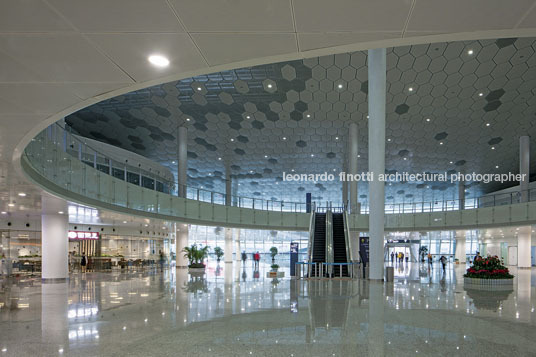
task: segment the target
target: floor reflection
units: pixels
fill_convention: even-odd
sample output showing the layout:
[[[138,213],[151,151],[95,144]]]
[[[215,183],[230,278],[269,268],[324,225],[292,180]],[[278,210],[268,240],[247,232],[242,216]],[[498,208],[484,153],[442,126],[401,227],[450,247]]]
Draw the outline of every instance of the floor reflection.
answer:
[[[462,277],[465,267],[450,265],[444,273],[438,266],[408,263],[395,266],[395,281],[391,283],[374,283],[363,280],[294,280],[288,278],[288,266],[281,265],[287,276],[284,280],[264,278],[271,267],[269,262],[256,269],[250,264],[210,263],[205,274],[189,274],[186,269],[167,270],[162,273],[152,270],[104,273],[73,274],[67,283],[44,284],[34,279],[20,279],[2,280],[0,294],[0,349],[3,355],[137,355],[142,356],[164,354],[236,356],[246,355],[281,356],[337,355],[490,354],[494,355],[511,354],[527,355],[536,353],[534,273],[529,270],[512,271],[516,276],[513,292],[492,292],[464,290]]]

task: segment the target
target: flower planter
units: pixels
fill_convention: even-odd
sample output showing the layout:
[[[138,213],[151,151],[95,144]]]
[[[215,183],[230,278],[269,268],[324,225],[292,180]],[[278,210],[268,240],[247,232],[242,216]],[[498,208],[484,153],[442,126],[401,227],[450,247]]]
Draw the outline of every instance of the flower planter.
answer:
[[[201,274],[201,275],[205,273],[205,268],[188,268],[188,272],[191,274],[199,274],[197,275]]]
[[[283,278],[284,276],[284,272],[274,271],[268,271],[266,277],[269,278]]]
[[[499,290],[513,290],[513,278],[505,279],[486,279],[472,278],[464,277],[464,287],[471,289],[480,290],[496,291]]]

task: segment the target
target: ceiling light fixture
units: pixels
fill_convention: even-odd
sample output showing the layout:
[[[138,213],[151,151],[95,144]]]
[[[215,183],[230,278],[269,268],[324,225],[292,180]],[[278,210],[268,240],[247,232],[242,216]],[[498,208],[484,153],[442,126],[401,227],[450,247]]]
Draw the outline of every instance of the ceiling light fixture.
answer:
[[[311,157],[314,157],[314,154],[311,154]]]
[[[22,192],[18,193],[18,196],[23,197],[27,196],[26,195],[26,193]]]
[[[191,119],[192,118],[186,118],[186,120],[188,123]]]
[[[12,203],[9,203],[8,205],[9,207],[13,207],[16,205]]]
[[[389,138],[386,140],[389,142],[391,142],[391,139]]]
[[[482,97],[483,95],[483,93],[479,93],[479,96]]]
[[[8,213],[6,211],[2,211],[2,212],[0,213],[4,215]]]
[[[307,114],[306,117],[309,118],[312,116],[309,114]]]
[[[474,53],[472,49],[471,49],[467,51],[468,55],[473,55],[473,53]]]
[[[413,91],[413,87],[409,87],[408,89],[411,93]]]
[[[248,116],[247,114],[246,119],[250,119],[251,118],[249,114]]]
[[[161,55],[152,55],[148,57],[148,61],[152,64],[158,67],[166,67],[169,65],[170,61],[165,57]]]
[[[233,142],[234,142],[234,138],[231,138],[230,141]]]
[[[284,140],[287,140],[287,138],[285,137],[281,138]]]
[[[338,88],[341,89],[343,88],[343,85],[342,84],[338,84]]]
[[[499,167],[499,165],[496,165],[495,168],[498,169]]]
[[[217,159],[220,161],[223,159],[220,157]]]
[[[495,150],[495,146],[494,148],[492,145],[491,150]]]
[[[336,137],[335,140],[339,140],[339,137]]]
[[[426,121],[429,122],[432,120],[430,118],[426,118]]]
[[[443,145],[443,142],[438,143],[441,145]]]
[[[123,221],[124,224],[128,223],[126,222],[128,221]]]
[[[272,88],[272,84],[268,84],[267,86],[268,88]]]
[[[58,215],[59,214],[61,215],[65,213],[62,211],[58,211]]]
[[[451,164],[453,164],[453,161],[448,162]]]
[[[203,89],[201,87],[197,87],[197,90],[200,91]]]

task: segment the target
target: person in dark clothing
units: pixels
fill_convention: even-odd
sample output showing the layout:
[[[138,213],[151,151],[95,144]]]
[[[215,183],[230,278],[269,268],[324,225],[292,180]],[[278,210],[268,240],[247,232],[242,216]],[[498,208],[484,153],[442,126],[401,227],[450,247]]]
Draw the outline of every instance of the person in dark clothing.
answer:
[[[442,265],[443,272],[445,272],[446,265],[447,259],[445,256],[441,256],[440,261]]]
[[[394,261],[394,255],[395,255],[393,251],[390,256],[391,256],[391,262],[393,265]]]
[[[241,255],[242,262],[244,265],[247,259],[247,256],[244,250]]]
[[[165,259],[164,254],[160,249],[159,254],[159,259],[160,271],[163,272],[163,270]]]
[[[87,262],[88,264],[87,258],[85,254],[85,252],[82,253],[81,261],[80,266],[81,264],[81,272],[84,273],[86,272]]]

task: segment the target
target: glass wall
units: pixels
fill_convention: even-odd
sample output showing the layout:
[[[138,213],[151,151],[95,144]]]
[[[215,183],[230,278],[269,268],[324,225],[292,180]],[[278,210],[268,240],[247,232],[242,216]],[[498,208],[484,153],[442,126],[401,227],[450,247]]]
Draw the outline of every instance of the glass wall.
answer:
[[[263,257],[269,257],[271,247],[276,247],[278,250],[278,254],[283,256],[290,254],[290,242],[299,242],[299,260],[306,260],[309,232],[301,232],[265,230],[240,229],[240,250],[249,254],[248,259],[252,259],[250,255],[258,251]],[[196,243],[201,246],[209,246],[213,252],[214,247],[218,246],[224,249],[225,245],[225,228],[221,227],[191,225],[189,232],[189,245]],[[233,229],[233,249],[235,249],[235,242],[237,229]]]

